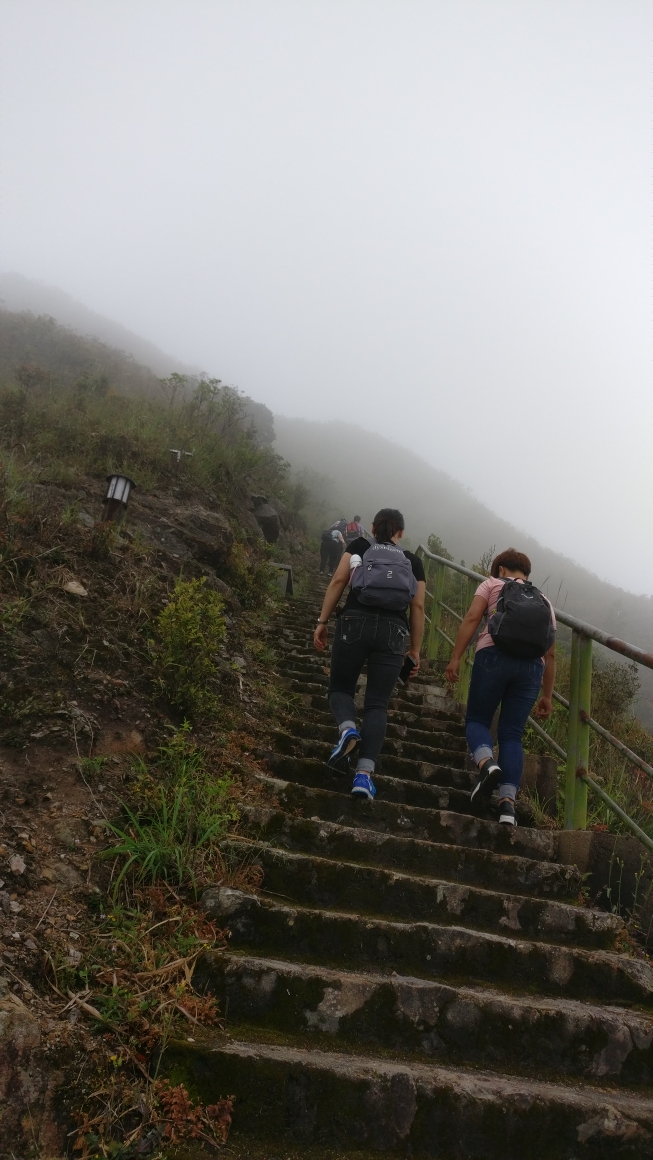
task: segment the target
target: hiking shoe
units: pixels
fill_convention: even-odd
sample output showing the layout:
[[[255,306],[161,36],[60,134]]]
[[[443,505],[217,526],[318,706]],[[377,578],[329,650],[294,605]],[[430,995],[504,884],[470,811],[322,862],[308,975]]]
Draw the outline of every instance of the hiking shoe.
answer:
[[[516,826],[515,806],[513,801],[509,799],[501,802],[499,806],[499,823],[502,824],[512,826]]]
[[[334,767],[343,759],[352,752],[361,740],[359,732],[354,728],[348,728],[342,732],[337,744],[332,751],[327,763],[329,767]]]
[[[494,790],[498,785],[502,776],[502,772],[499,766],[493,761],[488,761],[484,766],[472,791],[470,801],[470,805],[474,807],[484,806],[488,804]]]
[[[371,776],[365,772],[358,772],[355,775],[351,794],[364,797],[371,801],[374,799],[376,792]]]

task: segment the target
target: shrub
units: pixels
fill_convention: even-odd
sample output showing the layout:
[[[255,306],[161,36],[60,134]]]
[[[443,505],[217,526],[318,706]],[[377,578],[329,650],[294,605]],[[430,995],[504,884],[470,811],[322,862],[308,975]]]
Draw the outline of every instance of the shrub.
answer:
[[[160,687],[169,700],[195,721],[216,710],[217,696],[213,688],[217,674],[216,653],[225,636],[224,602],[220,595],[208,587],[204,578],[188,580],[178,579],[168,604],[158,616],[156,639],[149,643]]]
[[[243,543],[235,542],[232,546],[228,562],[227,580],[233,588],[244,608],[251,609],[257,608],[267,600],[279,595],[278,576],[275,569],[271,568],[267,560],[256,561],[249,550]]]

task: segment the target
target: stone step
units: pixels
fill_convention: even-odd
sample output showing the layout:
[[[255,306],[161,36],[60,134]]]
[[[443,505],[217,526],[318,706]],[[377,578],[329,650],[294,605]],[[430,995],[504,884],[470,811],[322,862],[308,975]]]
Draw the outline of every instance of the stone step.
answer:
[[[502,853],[510,853],[545,861],[555,861],[558,857],[558,837],[556,831],[520,826],[509,829],[488,818],[480,818],[451,811],[426,809],[377,799],[371,802],[351,796],[344,779],[334,783],[338,788],[334,791],[261,775],[259,779],[275,796],[281,807],[294,814],[299,811],[309,817],[365,828],[381,833],[400,834],[431,842],[442,842],[468,848],[477,848]]]
[[[386,771],[391,772],[386,759],[391,758],[397,763],[396,767],[397,771],[408,763],[445,763],[450,767],[462,771],[473,772],[467,768],[467,752],[461,747],[465,744],[454,738],[452,748],[446,744],[446,735],[436,734],[433,740],[437,739],[437,743],[429,745],[416,744],[411,740],[389,737],[385,739],[379,762],[386,766]],[[289,752],[287,747],[289,740],[307,756],[313,756],[326,760],[338,736],[337,731],[333,725],[329,728],[314,726],[312,738],[307,727],[300,732],[292,729],[273,731],[269,734],[272,740],[281,747],[280,751]],[[314,747],[315,753],[309,753],[310,747]],[[317,735],[320,729],[325,735]]]
[[[458,982],[505,985],[507,979],[517,993],[539,991],[543,994],[608,1003],[632,1003],[653,1009],[653,967],[647,962],[606,951],[563,946],[428,922],[405,922],[287,904],[224,887],[211,887],[202,894],[201,907],[231,931],[231,946],[254,954],[351,969],[371,969]]]
[[[250,838],[294,851],[347,862],[356,862],[453,881],[549,898],[572,899],[582,887],[583,875],[574,867],[476,848],[471,848],[392,835],[358,827],[321,820],[295,817],[281,810],[267,809],[244,804],[241,808],[240,831]]]
[[[300,1140],[304,1145],[325,1144],[338,1149],[369,1150],[442,1160],[581,1160],[625,1160],[626,1156],[649,1160],[653,1157],[653,1102],[639,1095],[577,1084],[574,1088],[508,1075],[407,1063],[263,1043],[239,1042],[218,1038],[201,1044],[179,1041],[166,1048],[166,1070],[192,1076],[192,1085],[207,1105],[229,1094],[235,1095],[234,1130],[272,1140]]]
[[[469,792],[464,790],[375,773],[373,778],[377,793],[376,801],[390,801],[423,808],[441,810],[452,810],[467,814],[471,812]],[[346,774],[333,771],[324,763],[312,759],[287,756],[272,753],[266,755],[267,766],[275,776],[318,788],[331,789],[341,793],[345,787],[348,791],[351,784]],[[528,809],[517,801],[517,814],[520,819],[529,817]]]
[[[229,838],[220,845],[235,861],[259,864],[264,870],[263,890],[266,894],[313,908],[387,917],[402,922],[428,922],[438,925],[463,926],[467,929],[510,934],[516,937],[576,946],[614,948],[616,938],[624,931],[623,919],[611,913],[535,896],[498,892],[472,885],[369,865],[296,852],[241,838]]]
[[[378,1049],[420,1056],[446,1065],[467,1064],[550,1077],[573,1076],[592,1081],[609,1080],[620,1085],[653,1084],[653,1017],[616,1007],[604,1008],[566,999],[523,998],[491,990],[449,985],[408,976],[365,974],[222,952],[207,952],[199,962],[192,981],[197,992],[214,995],[233,1033],[234,1024],[247,1024],[305,1041],[312,1038],[321,1049]]]
[[[379,759],[376,776],[383,774],[393,777],[419,782],[431,782],[440,786],[448,786],[471,791],[475,778],[474,774],[463,768],[464,755],[457,753],[450,753],[446,750],[429,750],[434,759],[447,764],[434,764],[426,760],[412,760],[395,756],[384,747],[384,751]],[[279,756],[292,756],[302,759],[314,759],[322,765],[326,765],[336,737],[332,736],[331,744],[294,737],[282,731],[271,731],[270,738],[274,744],[274,752]]]
[[[384,747],[401,741],[417,745],[434,746],[457,752],[467,752],[467,746],[464,738],[443,725],[437,725],[430,731],[418,729],[412,726],[402,725],[389,719]],[[323,723],[312,720],[307,721],[286,714],[279,720],[285,731],[295,736],[321,740],[332,745],[337,735],[333,718],[329,712],[329,720]]]
[[[444,715],[434,716],[409,713],[394,708],[391,703],[388,713],[388,736],[393,728],[404,733],[396,732],[395,736],[409,737],[415,728],[417,739],[444,732],[462,740],[466,747],[463,724]],[[330,728],[332,737],[336,727],[333,716],[326,700],[320,697],[318,705],[310,707],[310,713],[301,710],[293,719],[302,721],[308,726],[314,724]],[[290,715],[285,713],[282,718],[285,722]]]

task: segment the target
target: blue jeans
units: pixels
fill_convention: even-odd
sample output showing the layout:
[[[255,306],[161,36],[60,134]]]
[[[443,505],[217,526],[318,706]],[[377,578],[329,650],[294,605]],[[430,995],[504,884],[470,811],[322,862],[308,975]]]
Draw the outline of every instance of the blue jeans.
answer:
[[[385,737],[388,705],[401,669],[409,642],[409,632],[407,626],[389,616],[353,610],[343,612],[338,620],[332,651],[329,690],[329,705],[338,725],[348,721],[356,722],[356,710],[354,698],[357,681],[363,667],[367,662],[367,681],[362,720],[358,768],[373,773]]]
[[[528,717],[539,695],[544,667],[542,659],[527,660],[510,657],[494,646],[481,649],[476,653],[471,677],[465,724],[468,745],[476,762],[493,756],[493,741],[490,728],[495,711],[501,705],[498,727],[499,754],[498,759],[503,775],[502,783],[519,787],[523,769],[523,755],[522,738]]]

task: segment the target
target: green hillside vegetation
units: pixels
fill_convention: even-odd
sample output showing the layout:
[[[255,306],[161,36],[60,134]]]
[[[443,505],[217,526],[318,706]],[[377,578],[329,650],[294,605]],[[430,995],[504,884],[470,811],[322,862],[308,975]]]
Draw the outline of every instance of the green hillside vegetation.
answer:
[[[0,311],[0,440],[17,466],[28,461],[33,476],[41,481],[70,486],[76,475],[120,471],[134,476],[143,487],[172,476],[171,447],[194,452],[184,462],[184,474],[190,482],[233,496],[241,486],[282,490],[288,469],[270,448],[273,421],[269,410],[216,379],[199,379],[174,373],[163,381],[126,354],[111,348],[94,338],[82,337],[50,318]]]

